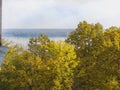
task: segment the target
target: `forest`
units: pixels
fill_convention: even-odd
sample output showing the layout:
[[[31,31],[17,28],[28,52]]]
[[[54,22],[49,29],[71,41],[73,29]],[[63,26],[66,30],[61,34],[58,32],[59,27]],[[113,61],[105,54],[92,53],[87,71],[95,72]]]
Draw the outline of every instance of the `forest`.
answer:
[[[86,21],[81,21],[77,26],[75,30],[70,33],[65,41],[56,41],[50,40],[48,36],[44,35],[42,35],[36,38],[30,38],[29,41],[28,48],[27,50],[23,48],[18,45],[14,45],[14,46],[7,42],[3,42],[6,47],[10,48],[5,57],[5,59],[1,67],[0,68],[0,90],[120,90],[120,27],[113,26],[109,28],[105,29],[103,27],[100,23],[89,23]]]

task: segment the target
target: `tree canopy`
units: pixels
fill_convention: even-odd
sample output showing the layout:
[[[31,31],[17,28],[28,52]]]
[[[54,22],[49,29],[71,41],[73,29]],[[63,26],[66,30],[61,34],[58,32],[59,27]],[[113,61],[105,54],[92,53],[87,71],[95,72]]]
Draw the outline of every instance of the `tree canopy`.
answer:
[[[42,35],[38,37],[34,38],[30,38],[27,50],[20,47],[16,45],[14,46],[8,45],[10,44],[5,42],[5,43],[9,48],[9,50],[6,56],[3,64],[0,69],[0,90],[120,90],[120,28],[118,27],[113,26],[109,28],[105,29],[103,27],[100,23],[92,24],[94,23],[89,23],[85,21],[82,22],[80,22],[75,30],[71,32],[65,41],[53,41],[49,39],[46,35]]]
[[[28,50],[24,50],[22,51],[19,49],[18,48],[20,47],[14,48],[11,47],[8,52],[5,59],[0,71],[0,90],[72,90],[73,78],[73,71],[77,65],[78,60],[77,62],[76,55],[74,50],[74,46],[61,41],[55,42],[56,41],[51,41],[47,38],[46,37],[48,36],[41,36],[39,37],[30,39],[29,48]]]
[[[76,68],[74,75],[74,79],[73,90],[119,90],[120,88],[119,72],[120,70],[119,66],[120,60],[120,48],[119,50],[120,44],[120,28],[116,27],[111,27],[105,30],[103,29],[102,25],[98,23],[94,24],[91,24],[85,21],[84,21],[79,24],[75,31],[71,32],[66,41],[67,42],[74,45],[77,57],[80,58],[80,61],[77,67]]]

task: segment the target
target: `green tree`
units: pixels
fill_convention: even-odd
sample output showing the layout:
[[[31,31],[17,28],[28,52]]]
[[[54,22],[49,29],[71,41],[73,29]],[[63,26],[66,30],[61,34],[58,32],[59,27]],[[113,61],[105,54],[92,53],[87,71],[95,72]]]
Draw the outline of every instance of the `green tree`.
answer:
[[[89,55],[94,55],[98,53],[97,50],[98,52],[97,48],[98,50],[100,46],[99,47],[99,43],[101,43],[103,39],[103,28],[101,24],[100,23],[96,23],[94,26],[94,24],[90,24],[85,21],[81,22],[78,24],[78,26],[75,31],[71,32],[66,41],[66,42],[70,42],[69,43],[74,45],[75,46],[75,50],[78,58],[79,56],[80,58],[85,57]],[[96,48],[96,52],[95,50]]]
[[[45,59],[47,57],[45,53],[47,52],[46,48],[47,44],[51,41],[50,40],[46,35],[42,34],[42,35],[36,38],[32,38],[29,40],[28,49],[33,55],[34,53],[34,56],[39,56],[42,58],[40,59]]]
[[[66,41],[67,42],[74,45],[75,46],[75,50],[78,58],[80,58],[80,62],[76,69],[74,73],[74,79],[73,90],[97,90],[95,89],[102,90],[118,90],[120,89],[119,85],[119,58],[120,50],[119,52],[120,40],[120,29],[116,27],[112,27],[103,32],[103,28],[102,28],[101,24],[97,23],[98,24],[90,24],[85,21],[82,21],[78,26],[76,30],[71,33]]]

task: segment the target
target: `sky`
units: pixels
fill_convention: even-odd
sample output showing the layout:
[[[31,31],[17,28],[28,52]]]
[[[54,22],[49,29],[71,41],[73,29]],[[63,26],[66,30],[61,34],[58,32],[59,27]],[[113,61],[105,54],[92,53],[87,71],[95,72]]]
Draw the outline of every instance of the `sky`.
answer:
[[[120,26],[120,0],[3,0],[2,17],[2,24],[3,28],[76,28],[79,23],[80,22],[84,20],[88,21],[90,23],[95,23],[99,22],[100,23],[106,28],[113,26]]]

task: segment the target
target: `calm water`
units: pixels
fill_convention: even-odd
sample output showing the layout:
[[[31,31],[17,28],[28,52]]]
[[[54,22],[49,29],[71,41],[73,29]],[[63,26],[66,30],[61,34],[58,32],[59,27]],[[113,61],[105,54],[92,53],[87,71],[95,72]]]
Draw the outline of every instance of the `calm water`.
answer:
[[[71,31],[74,31],[71,29],[5,29],[2,31],[2,35],[3,39],[8,40],[6,41],[11,41],[25,47],[27,47],[28,41],[29,43],[29,38],[33,37],[37,37],[41,35],[41,34],[45,34],[46,35],[51,39],[56,41],[59,40],[65,40]]]

